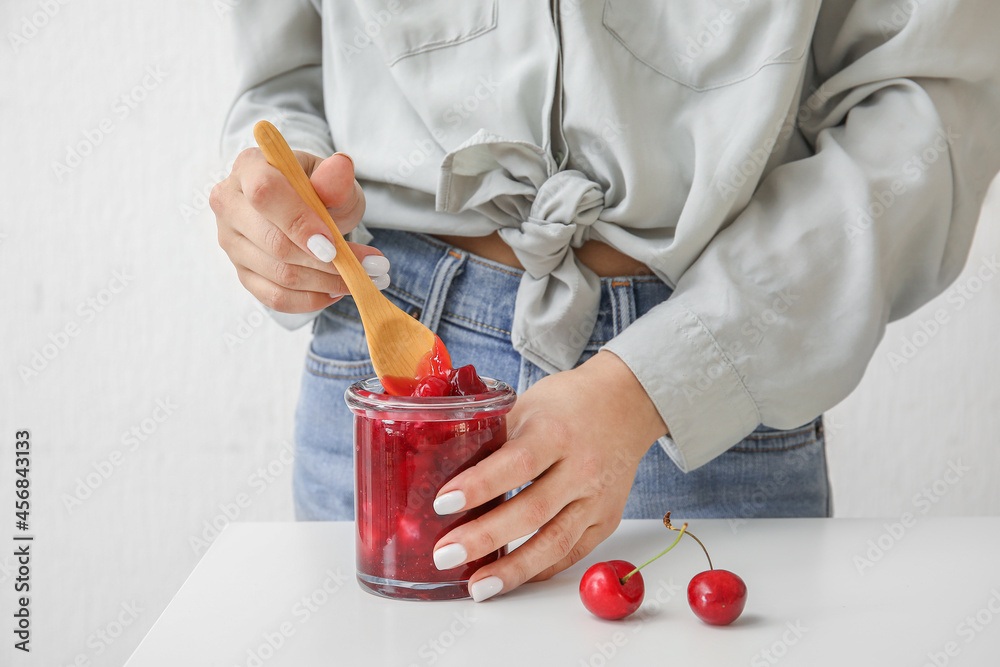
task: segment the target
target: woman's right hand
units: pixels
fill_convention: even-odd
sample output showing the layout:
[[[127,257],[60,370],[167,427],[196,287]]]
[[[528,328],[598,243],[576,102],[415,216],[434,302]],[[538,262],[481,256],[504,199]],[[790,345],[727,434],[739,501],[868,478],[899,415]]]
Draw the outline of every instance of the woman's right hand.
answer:
[[[349,292],[332,262],[334,252],[331,233],[319,216],[301,199],[284,176],[268,163],[259,149],[250,147],[239,155],[229,176],[213,188],[209,201],[217,219],[219,243],[234,265],[241,284],[264,305],[278,312],[299,313],[321,310]],[[342,234],[346,234],[359,224],[365,211],[365,196],[354,176],[353,161],[344,154],[336,154],[324,160],[312,154],[295,151],[297,157]],[[350,247],[380,290],[388,286],[388,260],[373,247],[351,243]]]

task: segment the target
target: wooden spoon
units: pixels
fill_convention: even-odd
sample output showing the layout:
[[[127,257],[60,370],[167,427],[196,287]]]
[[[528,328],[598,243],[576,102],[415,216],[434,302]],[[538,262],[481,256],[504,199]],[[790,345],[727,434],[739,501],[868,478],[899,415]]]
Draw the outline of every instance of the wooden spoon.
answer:
[[[285,176],[299,195],[320,217],[331,231],[336,251],[333,262],[354,299],[360,313],[373,366],[385,389],[391,393],[399,393],[392,388],[399,386],[399,381],[419,377],[434,352],[447,359],[447,352],[432,331],[388,300],[375,286],[348,245],[289,146],[275,126],[267,121],[259,121],[254,128],[254,135],[267,161]]]

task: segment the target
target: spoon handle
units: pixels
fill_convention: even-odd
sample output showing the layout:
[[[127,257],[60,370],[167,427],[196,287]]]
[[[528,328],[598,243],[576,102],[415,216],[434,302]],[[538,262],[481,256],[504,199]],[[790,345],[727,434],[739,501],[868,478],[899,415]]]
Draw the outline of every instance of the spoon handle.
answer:
[[[336,255],[333,262],[352,295],[356,297],[378,291],[345,240],[342,234],[319,197],[299,162],[278,129],[268,121],[262,119],[254,127],[254,136],[267,161],[284,175],[298,194],[320,217],[331,232],[336,250]]]

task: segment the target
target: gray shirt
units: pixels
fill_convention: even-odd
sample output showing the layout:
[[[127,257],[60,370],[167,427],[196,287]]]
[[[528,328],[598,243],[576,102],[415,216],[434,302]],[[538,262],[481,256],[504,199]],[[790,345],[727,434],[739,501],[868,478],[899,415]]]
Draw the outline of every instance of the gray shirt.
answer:
[[[567,369],[577,360],[595,319],[600,281],[572,252],[590,238],[603,241],[646,265],[675,292],[605,346],[631,367],[671,431],[660,443],[684,471],[706,464],[763,423],[780,429],[801,425],[843,399],[858,384],[888,321],[908,314],[943,290],[958,274],[966,258],[986,189],[1000,166],[1000,4],[994,0],[422,0],[244,0],[231,9],[238,35],[241,90],[226,123],[224,147],[229,155],[248,143],[251,125],[265,117],[278,125],[293,147],[325,156],[337,150],[351,154],[367,198],[366,226],[479,237],[497,230],[526,269],[517,298],[512,344],[522,355],[551,372]]]

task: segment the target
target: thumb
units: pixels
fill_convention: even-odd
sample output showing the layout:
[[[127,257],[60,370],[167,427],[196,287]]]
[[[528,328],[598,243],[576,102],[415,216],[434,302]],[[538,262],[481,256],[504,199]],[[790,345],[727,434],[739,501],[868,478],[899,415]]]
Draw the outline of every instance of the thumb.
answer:
[[[334,209],[342,209],[347,205],[351,204],[356,195],[354,189],[355,181],[353,161],[350,157],[343,153],[336,153],[318,164],[312,173],[310,179],[314,188],[327,208]]]

